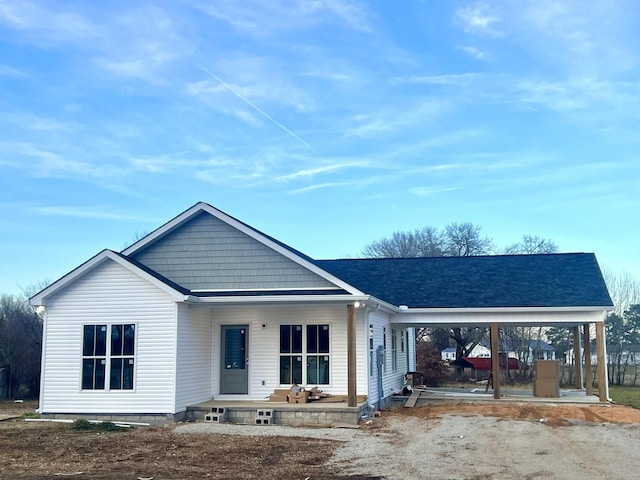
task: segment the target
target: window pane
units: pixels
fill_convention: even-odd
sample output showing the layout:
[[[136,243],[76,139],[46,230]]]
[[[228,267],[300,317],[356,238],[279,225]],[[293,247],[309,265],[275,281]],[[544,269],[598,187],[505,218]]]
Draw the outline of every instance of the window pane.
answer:
[[[82,376],[82,389],[93,389],[94,369],[95,363],[95,359],[83,359]]]
[[[291,353],[291,325],[280,325],[280,353]],[[283,383],[290,383],[288,382],[280,382]]]
[[[131,324],[124,326],[124,340],[123,355],[134,355],[135,331],[135,325]]]
[[[111,330],[111,354],[118,356],[122,355],[123,339],[122,335],[122,331],[123,325],[112,325]]]
[[[134,361],[133,357],[128,359],[124,359],[123,372],[123,389],[133,389],[133,383]]]
[[[246,368],[245,347],[245,328],[229,328],[225,330],[225,362],[226,368],[243,370]]]
[[[106,360],[102,359],[95,359],[95,389],[101,389],[101,390],[105,388],[105,380]],[[105,329],[106,332],[106,326]]]
[[[319,346],[318,353],[329,353],[329,325],[321,325],[319,328]]]
[[[110,389],[122,389],[122,362],[123,364],[122,358],[111,358],[110,381]]]
[[[293,356],[292,359],[292,383],[298,384],[302,384],[302,356]]]
[[[318,325],[307,325],[307,353],[318,353]]]
[[[83,333],[83,356],[94,356],[95,336],[95,325],[85,325]]]
[[[318,384],[329,384],[329,356],[320,356],[318,364]]]
[[[280,356],[280,384],[288,384],[292,383],[291,380],[291,356]]]
[[[96,338],[94,356],[106,356],[106,343],[107,325],[96,325]]]
[[[373,350],[374,346],[374,334],[373,325],[369,325],[369,349],[372,350]]]
[[[307,384],[314,385],[318,383],[318,356],[307,356]]]
[[[293,329],[292,334],[292,353],[302,353],[302,325],[295,325],[291,328]]]

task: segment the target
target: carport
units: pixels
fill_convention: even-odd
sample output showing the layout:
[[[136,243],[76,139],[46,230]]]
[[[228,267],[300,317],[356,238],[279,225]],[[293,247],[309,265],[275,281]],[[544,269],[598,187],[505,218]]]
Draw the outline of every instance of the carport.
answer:
[[[602,402],[607,402],[609,398],[606,362],[606,350],[604,332],[604,322],[607,312],[611,307],[590,308],[577,307],[550,308],[538,309],[527,308],[489,309],[491,311],[473,311],[466,309],[457,312],[452,310],[416,312],[410,314],[393,316],[392,322],[404,327],[422,328],[427,327],[433,328],[438,327],[448,328],[457,327],[483,327],[489,329],[491,342],[491,371],[493,378],[493,395],[495,399],[501,398],[500,371],[498,338],[500,329],[505,327],[524,326],[560,327],[572,330],[574,338],[574,354],[576,359],[584,359],[575,363],[575,389],[584,389],[587,396],[594,395],[594,387],[591,381],[593,375],[590,346],[592,331],[595,335],[597,359],[598,398]]]

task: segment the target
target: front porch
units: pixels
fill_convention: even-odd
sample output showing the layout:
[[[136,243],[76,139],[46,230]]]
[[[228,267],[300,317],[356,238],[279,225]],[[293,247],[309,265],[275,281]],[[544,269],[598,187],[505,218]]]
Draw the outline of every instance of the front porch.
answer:
[[[341,424],[357,425],[362,418],[371,414],[371,410],[366,400],[359,398],[356,406],[352,407],[348,405],[347,399],[334,399],[330,402],[319,401],[300,404],[293,404],[282,402],[227,400],[212,400],[188,406],[185,421],[203,421],[206,415],[212,412],[221,414],[214,420],[238,424],[273,424],[295,426],[308,426],[329,427]]]

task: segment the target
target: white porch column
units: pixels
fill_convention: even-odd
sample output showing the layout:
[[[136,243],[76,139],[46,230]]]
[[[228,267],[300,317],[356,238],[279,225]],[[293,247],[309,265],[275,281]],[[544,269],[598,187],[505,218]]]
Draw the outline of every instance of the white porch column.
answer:
[[[348,393],[348,407],[357,407],[357,387],[356,364],[356,331],[355,306],[351,304],[347,306],[347,373],[348,377],[347,381]]]

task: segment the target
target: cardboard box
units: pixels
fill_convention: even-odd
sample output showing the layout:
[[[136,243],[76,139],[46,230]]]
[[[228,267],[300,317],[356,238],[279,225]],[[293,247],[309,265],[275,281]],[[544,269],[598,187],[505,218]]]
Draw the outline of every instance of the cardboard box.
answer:
[[[560,363],[556,360],[537,360],[535,366],[535,375],[533,389],[534,393],[534,397],[553,398],[558,398],[560,395],[559,391],[560,371]]]
[[[309,399],[309,392],[304,390],[298,392],[292,391],[288,392],[287,399],[288,403],[299,404],[308,403]]]
[[[269,401],[272,402],[279,402],[286,403],[288,400],[288,395],[291,391],[287,389],[275,389],[273,393],[269,397]]]

